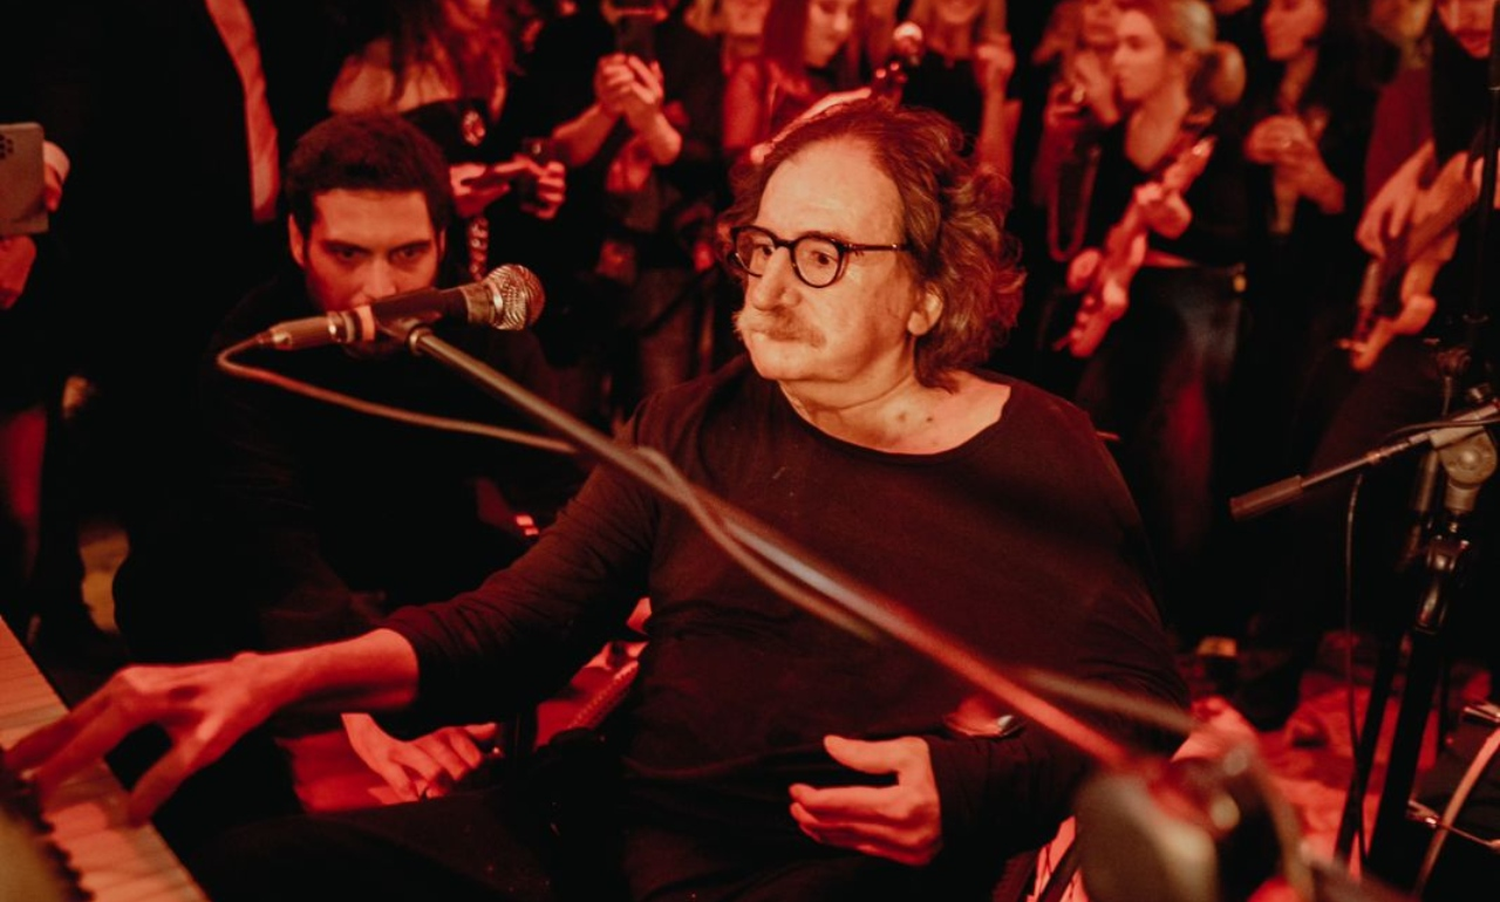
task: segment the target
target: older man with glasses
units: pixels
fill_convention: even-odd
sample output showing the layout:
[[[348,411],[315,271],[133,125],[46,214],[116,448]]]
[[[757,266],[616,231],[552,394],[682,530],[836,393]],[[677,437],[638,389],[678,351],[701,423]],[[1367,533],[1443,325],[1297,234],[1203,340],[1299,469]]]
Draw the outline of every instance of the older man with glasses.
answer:
[[[450,603],[400,612],[366,636],[316,649],[185,668],[128,671],[68,718],[17,745],[12,763],[32,767],[44,789],[145,721],[160,721],[178,744],[135,791],[142,812],[257,721],[286,706],[392,711],[423,725],[488,718],[551,691],[646,594],[654,604],[639,676],[607,732],[609,754],[587,791],[536,811],[535,779],[335,820],[275,822],[235,841],[212,881],[240,898],[602,898],[581,876],[618,875],[617,896],[635,899],[986,899],[1005,860],[1052,837],[1088,760],[1041,729],[1021,727],[930,658],[891,643],[869,643],[787,601],[744,570],[682,511],[614,471],[602,467],[527,556]],[[1111,460],[1080,411],[1020,381],[975,369],[1015,312],[1019,276],[1003,225],[1005,186],[962,160],[959,131],[939,115],[866,102],[837,107],[784,135],[727,214],[746,299],[737,323],[749,354],[714,375],[649,398],[632,422],[630,439],[664,454],[684,475],[984,653],[1180,705],[1186,702],[1153,599],[1139,520]],[[564,766],[562,785],[582,785]]]

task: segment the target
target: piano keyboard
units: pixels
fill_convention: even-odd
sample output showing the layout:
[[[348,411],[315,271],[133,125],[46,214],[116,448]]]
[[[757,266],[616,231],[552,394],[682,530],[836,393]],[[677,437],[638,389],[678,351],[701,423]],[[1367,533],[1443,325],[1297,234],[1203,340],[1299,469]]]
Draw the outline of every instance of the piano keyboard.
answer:
[[[75,776],[44,802],[41,814],[52,830],[44,836],[66,854],[70,868],[77,873],[79,887],[97,902],[206,902],[206,897],[152,826],[131,827],[125,823],[126,793],[111,772],[101,762]],[[4,622],[0,620],[0,747],[8,747],[34,728],[62,716],[67,709]]]

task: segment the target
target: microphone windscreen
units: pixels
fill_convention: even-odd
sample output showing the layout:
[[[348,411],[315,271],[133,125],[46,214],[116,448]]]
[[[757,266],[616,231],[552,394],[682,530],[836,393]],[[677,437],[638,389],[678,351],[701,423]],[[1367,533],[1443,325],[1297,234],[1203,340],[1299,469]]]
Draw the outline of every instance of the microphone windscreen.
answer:
[[[505,264],[491,271],[483,281],[489,295],[491,310],[490,326],[503,330],[518,330],[532,326],[541,315],[545,301],[545,293],[539,278],[529,268],[516,264]]]

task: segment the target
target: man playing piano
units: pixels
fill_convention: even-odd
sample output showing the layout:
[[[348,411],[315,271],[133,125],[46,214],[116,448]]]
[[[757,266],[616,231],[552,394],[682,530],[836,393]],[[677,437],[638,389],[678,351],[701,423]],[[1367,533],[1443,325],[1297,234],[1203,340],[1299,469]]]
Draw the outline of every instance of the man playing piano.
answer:
[[[882,897],[985,899],[1004,859],[1051,838],[1088,761],[1039,728],[1002,731],[996,719],[951,717],[973,691],[928,659],[895,645],[867,643],[783,600],[736,565],[684,513],[613,471],[600,467],[531,552],[450,603],[401,610],[366,635],[310,649],[186,666],[127,669],[65,718],[26,737],[8,754],[47,791],[142,724],[160,723],[176,744],[133,789],[133,812],[145,817],[190,773],[223,753],[239,736],[284,708],[386,712],[415,729],[491,718],[543,698],[587,658],[645,594],[654,603],[640,675],[607,731],[619,779],[590,798],[589,849],[565,846],[530,802],[524,781],[370,812],[260,824],[241,834],[202,879],[222,898],[599,898],[579,875],[613,872],[631,899],[816,899]],[[730,259],[745,279],[745,303],[737,323],[750,355],[710,377],[651,398],[633,418],[628,438],[665,454],[685,475],[985,653],[1181,705],[1185,700],[1153,599],[1139,520],[1117,473],[1085,417],[1066,403],[1011,378],[972,369],[1015,314],[1019,276],[1003,226],[1004,186],[960,159],[961,135],[937,115],[864,102],[838,107],[788,133],[741,187],[730,220]]]
[[[209,355],[200,370],[198,390],[203,426],[186,504],[156,519],[163,528],[138,531],[114,584],[115,615],[136,661],[173,663],[301,647],[358,635],[398,607],[445,600],[514,560],[530,542],[505,516],[481,516],[480,491],[545,523],[582,479],[572,458],[456,433],[417,428],[223,373]],[[429,288],[442,277],[443,239],[453,208],[447,163],[440,148],[413,124],[396,115],[376,113],[328,117],[300,138],[284,170],[288,255],[276,275],[241,299],[216,329],[210,344],[212,354],[264,332],[279,322],[380,304],[393,295]],[[507,413],[502,405],[392,342],[311,348],[269,359],[269,350],[235,358],[321,388],[424,413],[493,424]],[[280,751],[260,731],[165,811],[158,824],[185,856],[225,824],[298,808]],[[457,726],[398,743],[362,713],[297,724],[299,734],[346,729],[356,753],[387,781],[395,798],[411,799],[440,772],[462,777],[494,726],[470,732]],[[439,335],[540,394],[549,392],[553,378],[534,335],[448,320],[434,325]],[[389,480],[394,469],[421,475],[420,486],[404,487]],[[146,751],[117,762],[128,775]]]

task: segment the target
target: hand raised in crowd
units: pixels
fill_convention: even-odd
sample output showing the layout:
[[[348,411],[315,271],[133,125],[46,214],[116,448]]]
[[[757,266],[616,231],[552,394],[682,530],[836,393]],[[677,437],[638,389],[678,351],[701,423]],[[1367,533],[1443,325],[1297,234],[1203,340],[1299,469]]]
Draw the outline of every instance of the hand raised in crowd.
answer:
[[[1115,90],[1113,73],[1106,56],[1090,53],[1081,53],[1074,56],[1068,68],[1068,80],[1070,92],[1076,92],[1076,100],[1083,107],[1087,108],[1101,125],[1110,125],[1119,119],[1120,114],[1115,102]]]
[[[1016,69],[1017,62],[1009,34],[1001,34],[976,46],[974,50],[974,73],[978,84],[984,95],[989,96],[997,93],[1003,96]]]
[[[661,108],[664,98],[663,77],[660,65],[653,61],[649,65],[633,55],[614,53],[602,57],[597,64],[595,87],[597,99],[606,110],[624,116],[634,131],[641,131],[649,127]]]
[[[29,235],[0,237],[0,311],[6,310],[13,306],[25,290],[37,253],[35,241]]]
[[[916,736],[873,742],[830,736],[825,739],[825,748],[836,761],[865,774],[894,775],[896,782],[890,786],[849,786],[818,789],[802,783],[790,786],[791,813],[803,832],[816,841],[915,866],[929,864],[943,847],[940,802],[927,743]]]
[[[1336,214],[1343,210],[1345,198],[1344,185],[1328,168],[1316,146],[1310,143],[1296,143],[1284,156],[1277,168],[1278,177],[1284,178],[1300,195],[1313,201],[1327,214]]]
[[[22,772],[35,768],[33,780],[42,796],[49,794],[73,774],[98,761],[128,735],[153,723],[167,731],[173,747],[143,775],[130,794],[127,813],[132,822],[143,822],[192,774],[221,757],[235,741],[270,716],[283,701],[267,687],[275,682],[261,680],[263,656],[241,655],[229,661],[183,666],[131,666],[116,673],[99,690],[60,719],[28,735],[6,753],[7,766]]]
[[[491,204],[510,193],[521,179],[532,179],[536,190],[520,204],[522,209],[540,219],[549,220],[555,217],[566,196],[566,167],[558,161],[542,164],[520,153],[508,160],[488,165],[475,162],[463,162],[450,165],[450,182],[453,192],[456,212],[463,218],[471,218],[478,215]]]
[[[521,209],[541,220],[548,221],[554,219],[566,198],[566,167],[562,162],[554,160],[543,165],[528,159],[533,168],[536,187],[531,198],[522,202]]]
[[[1180,237],[1192,222],[1192,212],[1179,191],[1166,189],[1159,181],[1143,183],[1135,189],[1134,201],[1147,225],[1154,231],[1170,239]]]
[[[1316,143],[1302,119],[1292,115],[1279,114],[1266,117],[1255,124],[1246,138],[1244,150],[1246,158],[1252,162],[1264,165],[1280,165],[1306,156],[1308,152],[1317,153]]]
[[[498,733],[498,725],[493,723],[458,727],[445,727],[411,741],[402,741],[383,731],[369,714],[345,713],[342,717],[348,739],[355,752],[368,767],[383,779],[401,802],[443,796],[459,781],[479,767],[487,759],[486,749]]]

